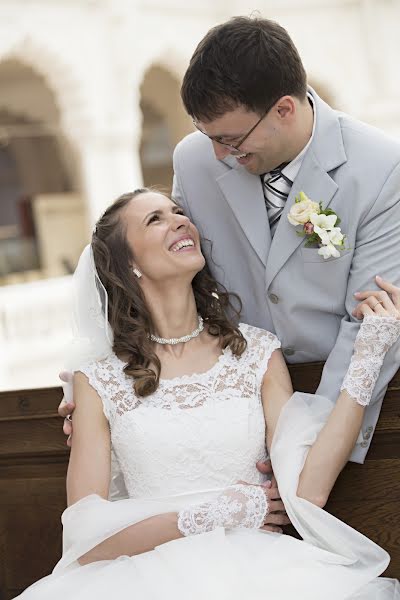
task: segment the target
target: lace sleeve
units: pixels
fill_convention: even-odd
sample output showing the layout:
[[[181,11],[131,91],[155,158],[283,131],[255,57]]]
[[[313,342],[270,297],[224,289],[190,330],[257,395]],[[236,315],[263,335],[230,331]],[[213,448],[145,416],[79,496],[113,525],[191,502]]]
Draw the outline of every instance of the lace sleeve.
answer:
[[[366,316],[361,325],[355,341],[354,350],[349,367],[341,387],[341,391],[345,390],[359,404],[366,407],[370,402],[374,388],[380,372],[385,356],[387,352],[400,336],[400,321],[393,317]]]
[[[184,536],[195,535],[211,531],[218,527],[223,527],[227,529],[240,528],[256,529],[263,526],[268,510],[268,501],[264,490],[260,485],[236,484],[226,489],[213,501],[193,506],[183,510],[178,515],[178,528]]]
[[[255,374],[258,387],[261,387],[263,378],[268,366],[269,361],[272,354],[275,350],[281,347],[281,344],[276,335],[268,331],[251,326],[241,324],[241,330],[248,343],[247,354],[248,352],[248,368]]]
[[[102,402],[103,410],[104,414],[109,422],[111,423],[114,416],[111,404],[107,400],[107,392],[104,385],[104,382],[100,376],[99,370],[99,366],[98,361],[92,362],[81,365],[78,371],[84,374],[87,378],[92,388],[96,391],[100,398]]]

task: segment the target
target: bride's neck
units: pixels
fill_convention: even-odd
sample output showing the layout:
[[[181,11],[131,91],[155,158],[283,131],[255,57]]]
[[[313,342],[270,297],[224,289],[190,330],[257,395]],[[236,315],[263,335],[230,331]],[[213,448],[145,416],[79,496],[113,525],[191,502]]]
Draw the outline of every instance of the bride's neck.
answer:
[[[173,338],[179,338],[189,334],[198,327],[198,317],[196,304],[192,287],[182,286],[174,286],[169,289],[165,289],[158,293],[146,294],[146,300],[150,310],[154,327],[154,332],[157,336],[168,339]]]

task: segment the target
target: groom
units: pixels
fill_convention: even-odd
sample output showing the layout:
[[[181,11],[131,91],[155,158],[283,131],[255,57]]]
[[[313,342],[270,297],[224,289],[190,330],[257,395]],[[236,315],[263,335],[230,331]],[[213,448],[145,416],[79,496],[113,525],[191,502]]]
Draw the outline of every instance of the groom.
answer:
[[[265,19],[237,17],[210,30],[195,50],[184,78],[181,93],[185,107],[198,131],[181,140],[174,153],[174,196],[208,241],[204,249],[214,275],[228,290],[238,292],[243,302],[242,321],[276,332],[288,363],[326,360],[318,392],[335,402],[350,360],[359,324],[355,310],[358,290],[376,290],[375,275],[399,285],[400,274],[400,145],[377,130],[332,109],[307,85],[305,72],[299,55],[287,32],[276,23]],[[344,244],[326,246],[321,252],[318,245],[305,246],[306,240],[296,232],[304,227],[292,224],[303,210],[293,205],[301,191],[311,200],[334,211],[340,219],[340,233],[345,235]],[[386,387],[399,366],[398,345],[389,352],[379,378],[371,404],[366,411],[362,429],[350,459],[360,463],[364,461],[379,414]]]
[[[361,314],[355,310],[357,301],[365,298],[353,295],[360,290],[377,290],[374,278],[378,274],[398,285],[400,278],[400,145],[375,129],[332,110],[307,85],[305,72],[296,48],[285,30],[270,20],[237,17],[210,30],[195,51],[181,87],[183,102],[199,131],[188,136],[177,146],[174,155],[174,195],[207,240],[204,250],[214,275],[228,290],[238,292],[243,302],[242,320],[274,332],[281,339],[284,355],[289,363],[326,360],[318,392],[335,402],[350,360]],[[324,258],[317,247],[308,247],[288,218],[299,192],[337,213],[342,233],[346,236],[344,246],[334,246],[332,258]],[[351,459],[360,463],[364,461],[379,414],[386,386],[397,369],[396,345],[387,355]],[[60,404],[59,413],[65,417],[74,404]],[[66,420],[63,431],[71,434],[71,424]],[[380,280],[380,286],[390,292],[392,288]],[[378,299],[384,301],[385,291]]]

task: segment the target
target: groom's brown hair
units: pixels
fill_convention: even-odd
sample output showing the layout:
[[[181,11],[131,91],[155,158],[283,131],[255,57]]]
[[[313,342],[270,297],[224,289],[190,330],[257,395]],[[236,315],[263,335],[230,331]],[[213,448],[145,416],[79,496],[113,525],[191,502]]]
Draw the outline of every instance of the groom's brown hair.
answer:
[[[272,20],[252,17],[234,17],[228,21],[211,29],[197,46],[183,80],[181,95],[186,111],[197,120],[207,122],[219,117],[241,105],[261,115],[271,108],[279,98],[285,95],[291,95],[302,99],[306,97],[307,78],[301,59],[296,48],[286,30]]]

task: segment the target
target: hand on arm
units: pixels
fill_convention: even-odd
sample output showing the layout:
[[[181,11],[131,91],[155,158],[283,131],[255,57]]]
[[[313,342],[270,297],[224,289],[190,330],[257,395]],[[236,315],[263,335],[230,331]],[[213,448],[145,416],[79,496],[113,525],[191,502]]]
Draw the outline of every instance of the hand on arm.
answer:
[[[359,316],[365,318],[355,341],[353,357],[344,380],[339,397],[328,419],[308,453],[299,481],[297,494],[315,504],[323,507],[340,472],[346,463],[357,439],[362,423],[365,407],[371,397],[385,354],[400,334],[400,289],[392,286],[392,298],[387,294],[380,304],[375,297],[368,294],[365,301],[357,308]],[[269,433],[267,440],[270,445],[280,411],[291,395],[287,382],[287,375],[276,351],[271,358],[268,370],[264,378],[262,394],[265,414]],[[371,358],[374,364],[372,369]]]
[[[100,560],[110,560],[122,555],[134,555],[149,551],[159,545],[183,536],[210,531],[218,527],[232,528],[237,527],[256,528],[264,526],[270,502],[275,510],[283,504],[270,493],[265,487],[239,483],[226,489],[213,501],[189,508],[178,513],[164,513],[144,520],[130,526],[108,538],[89,551],[79,559],[81,565]],[[74,377],[74,395],[76,406],[73,416],[74,440],[71,452],[67,478],[67,493],[69,506],[92,493],[108,499],[110,479],[111,448],[109,424],[103,412],[101,399],[82,373],[77,373]]]
[[[73,373],[66,371],[62,371],[59,375],[63,387],[64,395],[58,407],[58,413],[64,420],[63,427],[63,431],[67,438],[67,445],[71,448],[72,442],[72,423],[71,416],[74,410],[75,406],[73,399]]]
[[[400,252],[400,165],[398,165],[387,178],[378,197],[358,224],[351,265],[344,297],[344,314],[335,343],[326,361],[317,393],[330,399],[333,405],[337,399],[346,373],[348,369],[360,323],[356,318],[363,318],[360,312],[354,312],[355,300],[361,301],[367,297],[356,294],[362,290],[376,289],[373,293],[382,293],[377,288],[378,281],[373,279],[377,273],[398,286],[400,282],[399,256]],[[377,403],[378,407],[383,398],[387,386],[398,368],[394,358],[396,349],[392,348],[382,366],[371,400],[371,404]],[[368,444],[356,445],[349,460],[363,461]],[[374,426],[379,410],[371,409],[365,417],[363,425]],[[334,310],[341,311],[339,301]],[[357,441],[362,441],[361,435]],[[369,296],[371,292],[364,292]],[[340,289],[337,296],[340,298]]]

